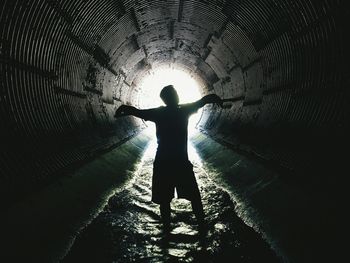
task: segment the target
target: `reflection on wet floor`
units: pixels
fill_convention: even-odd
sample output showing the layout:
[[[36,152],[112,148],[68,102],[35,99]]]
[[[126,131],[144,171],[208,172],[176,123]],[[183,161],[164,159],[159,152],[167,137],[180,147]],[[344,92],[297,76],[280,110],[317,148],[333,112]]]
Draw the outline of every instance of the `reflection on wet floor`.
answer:
[[[156,147],[155,139],[153,140],[146,151],[138,170],[129,185],[121,189],[109,200],[108,204],[100,214],[77,238],[73,246],[63,261],[68,262],[168,262],[229,262],[262,262],[279,262],[274,253],[260,236],[251,228],[245,225],[237,216],[234,210],[235,205],[228,193],[213,183],[203,168],[202,162],[192,146],[188,146],[190,159],[193,164],[201,195],[208,225],[207,231],[203,232],[199,230],[189,201],[182,199],[173,199],[171,204],[172,212],[172,223],[170,235],[165,235],[162,230],[158,205],[151,202],[151,183],[153,163]]]

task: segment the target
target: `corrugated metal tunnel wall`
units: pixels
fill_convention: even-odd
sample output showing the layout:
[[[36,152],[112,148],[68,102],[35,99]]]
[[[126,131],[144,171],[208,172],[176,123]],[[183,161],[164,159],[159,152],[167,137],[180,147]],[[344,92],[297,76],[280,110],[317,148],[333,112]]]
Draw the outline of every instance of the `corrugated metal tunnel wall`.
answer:
[[[247,151],[305,174],[313,164],[322,160],[321,146],[338,152],[337,144],[345,137],[348,130],[347,90],[349,82],[349,70],[346,64],[349,58],[349,43],[346,39],[349,10],[341,0],[214,0],[170,0],[164,1],[132,0],[39,0],[33,1],[3,0],[0,11],[0,52],[1,84],[0,89],[1,145],[0,169],[2,201],[7,202],[14,194],[29,192],[55,178],[61,170],[102,150],[122,142],[143,128],[143,123],[131,118],[113,120],[114,110],[123,103],[137,105],[138,84],[142,76],[162,65],[180,67],[202,82],[203,94],[215,92],[222,97],[231,100],[231,104],[223,109],[206,107],[200,126],[203,131],[221,142]],[[312,173],[304,176],[313,177]]]

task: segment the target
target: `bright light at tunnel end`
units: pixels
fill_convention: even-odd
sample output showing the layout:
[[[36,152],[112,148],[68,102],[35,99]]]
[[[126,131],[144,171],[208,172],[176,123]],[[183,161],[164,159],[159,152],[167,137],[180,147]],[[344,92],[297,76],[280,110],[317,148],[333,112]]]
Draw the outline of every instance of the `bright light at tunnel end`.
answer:
[[[140,86],[139,85],[140,90],[138,98],[138,106],[143,109],[153,108],[161,106],[165,106],[159,95],[162,88],[168,85],[173,85],[178,92],[180,104],[183,104],[193,102],[201,98],[200,87],[198,82],[186,72],[182,70],[178,69],[166,68],[160,68],[146,75],[142,80]],[[201,108],[198,112],[190,117],[189,122],[188,130],[190,135],[196,133],[196,125],[200,119],[202,112]]]

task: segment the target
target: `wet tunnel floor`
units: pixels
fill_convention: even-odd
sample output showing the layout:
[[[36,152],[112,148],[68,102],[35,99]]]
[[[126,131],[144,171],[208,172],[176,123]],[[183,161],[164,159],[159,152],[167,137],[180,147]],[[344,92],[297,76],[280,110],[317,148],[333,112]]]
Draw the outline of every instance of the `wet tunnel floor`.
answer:
[[[155,151],[154,141],[146,151],[138,169],[128,185],[120,189],[111,197],[102,212],[79,234],[70,250],[64,258],[62,262],[213,262],[259,262],[280,262],[275,254],[261,236],[243,222],[235,213],[235,203],[228,193],[213,182],[203,167],[202,162],[194,149],[190,148],[190,159],[193,164],[205,211],[208,228],[205,233],[199,231],[195,218],[192,212],[190,202],[183,199],[173,199],[171,204],[172,212],[172,225],[170,235],[165,235],[162,230],[158,205],[151,202],[151,183],[153,159]]]

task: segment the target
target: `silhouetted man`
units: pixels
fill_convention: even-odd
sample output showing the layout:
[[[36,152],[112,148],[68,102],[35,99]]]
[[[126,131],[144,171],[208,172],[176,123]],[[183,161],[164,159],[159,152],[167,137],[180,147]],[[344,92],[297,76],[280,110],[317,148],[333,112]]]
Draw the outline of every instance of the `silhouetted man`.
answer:
[[[208,95],[195,102],[187,104],[179,104],[178,94],[172,85],[168,85],[162,89],[160,96],[166,105],[166,107],[153,108],[153,109],[140,110],[134,107],[125,105],[120,106],[115,113],[115,117],[131,115],[150,121],[155,122],[158,146],[153,167],[152,192],[152,201],[160,205],[160,210],[161,216],[165,230],[168,231],[170,227],[170,203],[174,195],[175,187],[179,198],[184,198],[191,201],[193,211],[201,227],[204,222],[204,215],[203,208],[199,191],[193,171],[193,167],[188,159],[187,146],[187,141],[188,133],[187,129],[189,116],[208,103],[216,103],[222,105],[221,99],[215,94]]]

